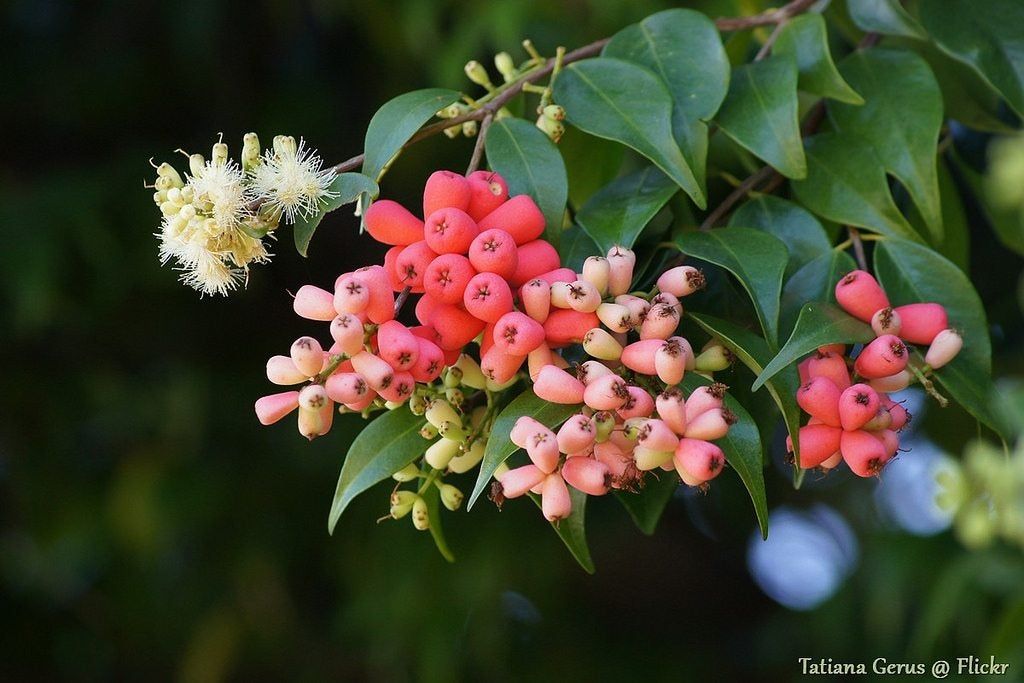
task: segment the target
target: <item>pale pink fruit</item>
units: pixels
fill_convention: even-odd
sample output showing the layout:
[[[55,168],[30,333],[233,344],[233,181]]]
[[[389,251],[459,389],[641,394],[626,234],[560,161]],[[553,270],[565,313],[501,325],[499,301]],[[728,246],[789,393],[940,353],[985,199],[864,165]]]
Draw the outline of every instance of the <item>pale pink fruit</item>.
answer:
[[[800,456],[799,466],[804,469],[816,467],[840,450],[840,444],[842,433],[842,428],[821,424],[803,426],[798,433]]]
[[[543,326],[538,322],[526,314],[516,311],[512,311],[505,314],[496,322],[492,335],[496,347],[510,354],[525,356],[545,342],[545,334]]]
[[[389,386],[394,379],[394,371],[388,363],[376,355],[364,351],[352,357],[351,361],[354,370],[365,379],[370,387],[379,392]]]
[[[648,339],[635,342],[626,346],[623,350],[620,361],[628,368],[642,374],[654,376],[657,372],[655,358],[657,351],[667,343],[662,339]]]
[[[333,306],[337,313],[358,313],[366,310],[370,301],[370,287],[363,279],[354,275],[350,275],[343,278],[337,283],[333,299]]]
[[[261,397],[255,403],[255,412],[261,424],[268,425],[275,423],[290,413],[298,407],[299,391],[288,391]]]
[[[404,371],[399,371],[394,373],[392,380],[384,386],[377,390],[381,396],[387,401],[398,404],[403,403],[411,398],[415,387],[415,381],[410,372]]]
[[[891,376],[905,369],[909,359],[909,352],[900,338],[893,335],[882,335],[864,347],[855,362],[854,368],[859,375],[868,379],[874,379]]]
[[[293,308],[296,314],[304,318],[317,321],[330,321],[337,315],[334,307],[334,295],[330,292],[312,285],[303,285],[297,292],[293,301]]]
[[[557,309],[552,311],[544,323],[546,337],[548,344],[554,348],[574,343],[581,343],[586,333],[599,325],[599,320],[595,313],[587,313],[569,309],[563,310]]]
[[[617,410],[617,414],[624,419],[628,419],[636,417],[648,417],[653,414],[655,406],[654,400],[649,393],[642,388],[637,386],[628,386],[627,389],[629,396],[623,406]]]
[[[841,426],[846,431],[857,431],[874,418],[881,404],[877,392],[867,385],[862,383],[853,385],[841,393],[838,406]]]
[[[706,287],[706,279],[700,270],[691,266],[683,265],[665,271],[657,280],[657,286],[660,291],[670,293],[677,297],[684,297]]]
[[[536,321],[543,323],[548,317],[551,305],[551,286],[543,279],[535,278],[523,285],[520,291],[520,298],[525,312]]]
[[[961,351],[963,344],[963,337],[954,329],[944,329],[935,336],[925,356],[925,361],[931,368],[936,369],[943,367],[955,358]]]
[[[601,304],[601,295],[597,288],[592,284],[584,280],[576,280],[568,285],[568,306],[574,310],[585,313],[594,313]]]
[[[560,452],[567,454],[573,454],[581,452],[588,448],[594,443],[595,435],[595,429],[591,418],[582,414],[578,414],[569,418],[559,429],[557,435],[557,441]]]
[[[810,415],[819,419],[825,424],[836,426],[840,425],[839,401],[842,393],[831,380],[826,377],[820,376],[811,379],[798,389],[796,399],[801,408]]]
[[[585,386],[583,398],[587,406],[595,410],[615,410],[623,406],[629,397],[629,393],[625,381],[619,375],[609,374],[595,379]]]
[[[908,387],[914,376],[907,370],[903,370],[899,372],[889,376],[869,380],[868,384],[878,392],[885,393],[892,393],[900,391]]]
[[[900,337],[910,343],[925,345],[931,344],[938,334],[949,327],[946,309],[942,305],[935,303],[916,303],[897,307],[895,311],[900,317],[902,323]]]
[[[615,296],[627,293],[630,289],[632,282],[636,257],[633,251],[617,245],[606,254],[609,265],[608,293]]]
[[[584,261],[581,279],[586,281],[593,285],[602,296],[607,293],[610,273],[610,265],[605,257],[598,256],[590,256]]]
[[[353,314],[344,313],[333,318],[330,327],[330,332],[341,353],[351,356],[363,350],[364,334],[363,323]]]
[[[547,476],[544,481],[541,495],[542,499],[542,511],[546,519],[551,523],[567,517],[571,514],[571,498],[565,482],[561,475],[557,473],[552,473]]]
[[[611,303],[602,303],[595,312],[602,323],[612,331],[618,333],[625,333],[632,329],[636,324],[629,309],[621,304]]]
[[[678,435],[684,435],[687,426],[685,405],[682,393],[678,388],[672,387],[659,394],[655,400],[658,416]]]
[[[319,373],[323,365],[323,349],[318,341],[310,337],[301,337],[292,344],[290,353],[291,359],[297,370],[310,377]]]
[[[725,408],[713,408],[697,415],[692,420],[688,419],[685,435],[688,438],[712,441],[724,437],[728,432],[729,428],[736,420],[736,416]]]
[[[614,303],[625,307],[629,312],[631,320],[631,326],[635,328],[640,326],[651,308],[651,304],[646,300],[636,296],[627,294],[615,296]]]
[[[529,353],[527,357],[528,371],[531,381],[536,382],[538,376],[543,367],[553,364],[553,358],[551,350],[546,343],[543,343]]]
[[[336,402],[344,404],[357,403],[366,397],[370,390],[364,378],[356,373],[335,373],[328,378],[325,383],[325,388],[329,397]]]
[[[577,368],[577,378],[586,386],[599,377],[610,375],[615,373],[605,365],[597,361],[590,360],[580,364]]]
[[[890,305],[886,295],[873,276],[862,270],[855,270],[843,277],[837,284],[835,290],[835,296],[838,304],[849,314],[865,322],[870,322],[875,312]]]
[[[566,404],[577,404],[583,402],[585,388],[583,384],[569,373],[553,365],[548,365],[541,369],[535,381],[533,389],[535,394],[542,399],[553,403]]]
[[[710,385],[699,387],[692,392],[685,402],[686,419],[688,423],[709,410],[724,407],[724,398],[727,388],[725,384],[715,383]]]
[[[394,292],[391,280],[386,270],[380,264],[359,268],[353,274],[366,282],[370,290],[370,301],[364,313],[372,323],[380,324],[394,318]],[[422,292],[421,284],[417,291]],[[405,254],[408,248],[401,253]]]
[[[509,353],[495,345],[490,348],[481,358],[481,369],[487,379],[498,384],[504,384],[513,378],[526,360],[526,355],[516,355]]]
[[[608,492],[611,482],[611,476],[609,468],[606,464],[595,459],[587,457],[576,457],[567,459],[562,468],[561,475],[567,483],[583,493],[599,496],[604,495]]]
[[[438,378],[445,365],[444,353],[435,343],[417,336],[418,354],[417,360],[410,372],[416,382],[429,383]]]
[[[890,458],[884,443],[868,432],[861,430],[856,431],[843,431],[841,438],[841,451],[844,460],[853,472],[859,476],[864,477],[877,476],[881,471]]]
[[[378,327],[377,334],[377,344],[380,357],[396,370],[409,370],[415,365],[418,358],[419,348],[417,337],[412,334],[407,327],[398,321],[391,320],[385,322]]]
[[[673,455],[677,471],[682,469],[694,479],[701,483],[714,479],[725,467],[726,459],[722,450],[716,445],[706,441],[689,438],[680,439]]]
[[[310,376],[297,369],[290,356],[277,355],[270,358],[267,363],[266,370],[268,379],[274,384],[286,386],[300,383],[306,381]]]
[[[655,367],[658,378],[667,385],[675,385],[682,381],[685,374],[687,359],[687,351],[680,343],[677,336],[668,340],[665,345],[658,348],[655,354]]]
[[[676,448],[679,438],[665,421],[658,419],[645,419],[637,430],[637,444],[658,451],[670,451]]]
[[[679,325],[680,315],[678,309],[669,303],[658,303],[651,306],[640,328],[640,336],[642,340],[651,339],[666,339],[674,334]]]
[[[901,329],[901,320],[899,314],[891,307],[887,307],[878,310],[872,317],[871,324],[873,330],[877,336],[886,334],[890,334],[899,336]]]
[[[610,333],[599,327],[595,327],[587,332],[583,338],[583,347],[587,354],[594,358],[609,361],[617,361],[622,354],[623,347],[619,343]]]
[[[498,477],[502,487],[502,495],[506,498],[512,499],[522,496],[543,482],[547,475],[533,464],[529,464],[505,472]]]
[[[525,448],[529,436],[538,430],[545,427],[540,422],[528,416],[520,416],[514,424],[510,432],[509,438],[512,443],[521,448]]]
[[[326,405],[331,402],[323,385],[315,384],[311,384],[303,387],[299,392],[299,407],[308,410],[312,410],[319,411]]]
[[[542,426],[533,430],[526,438],[525,448],[532,462],[539,468],[546,473],[552,472],[557,468],[559,460],[559,449],[556,435],[548,428]]]

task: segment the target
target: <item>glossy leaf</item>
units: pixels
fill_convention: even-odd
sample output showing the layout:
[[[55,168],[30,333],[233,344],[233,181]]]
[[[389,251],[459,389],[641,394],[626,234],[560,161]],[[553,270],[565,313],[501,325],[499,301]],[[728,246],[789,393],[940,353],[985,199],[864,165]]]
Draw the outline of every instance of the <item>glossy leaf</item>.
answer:
[[[680,482],[678,476],[673,472],[662,472],[658,471],[646,479],[644,487],[639,492],[616,491],[612,493],[624,507],[640,531],[647,535],[652,535],[668,503],[679,488]]]
[[[952,56],[976,69],[1006,100],[1019,116],[1024,116],[1024,39],[1020,30],[1024,23],[1024,4],[1016,0],[986,0],[982,3],[971,0],[922,0],[920,4],[921,21],[938,46]]]
[[[730,82],[729,91],[715,119],[722,131],[739,144],[789,178],[804,178],[807,173],[807,166],[802,146],[798,120],[797,71],[795,61],[790,56],[779,56],[744,65],[735,69]]]
[[[729,227],[706,232],[696,231],[680,233],[675,241],[683,253],[723,267],[737,277],[752,299],[767,340],[773,345],[778,343],[778,316],[782,279],[788,260],[786,248],[777,238],[763,231],[740,227]]]
[[[831,244],[828,237],[820,223],[813,215],[798,205],[772,195],[761,195],[751,199],[739,207],[732,215],[729,222],[729,226],[740,226],[759,229],[772,234],[779,238],[790,253],[785,273],[787,278],[808,262],[822,254],[831,250]]]
[[[688,312],[687,316],[707,332],[720,340],[746,366],[757,376],[772,359],[772,353],[766,341],[756,334],[729,321],[705,314]],[[795,368],[787,368],[774,377],[766,381],[765,385],[781,414],[788,433],[793,437],[794,447],[798,449],[798,432],[802,415],[796,400],[796,393],[799,386],[799,377]]]
[[[587,495],[569,486],[572,509],[570,516],[551,526],[583,569],[590,574],[594,574],[596,569],[591,556],[585,533],[585,511],[587,500]],[[530,492],[530,497],[539,509],[541,506],[541,497]]]
[[[903,9],[900,0],[848,0],[847,5],[851,17],[856,25],[864,31],[919,39],[924,40],[927,36],[919,23]]]
[[[796,62],[798,73],[798,88],[802,91],[855,105],[863,103],[863,99],[841,76],[834,63],[829,49],[826,24],[823,17],[816,13],[806,13],[790,20],[781,30],[772,49],[774,55],[791,55]]]
[[[583,264],[587,257],[601,253],[598,247],[591,237],[579,225],[573,225],[562,232],[558,247],[562,265],[577,272],[581,272]]]
[[[389,477],[422,455],[428,444],[418,432],[425,423],[425,418],[415,415],[404,406],[381,414],[362,429],[350,446],[344,461],[335,493],[329,517],[328,530],[332,533],[339,517],[348,505],[356,496]]]
[[[535,395],[529,388],[511,401],[500,413],[492,426],[476,483],[467,504],[467,509],[471,509],[480,495],[489,485],[496,469],[509,457],[520,448],[509,440],[511,430],[517,420],[523,416],[529,416],[548,427],[555,428],[580,409],[580,405],[564,405],[546,402]]]
[[[717,29],[705,14],[690,9],[671,9],[654,14],[614,35],[601,54],[646,67],[663,79],[673,99],[672,131],[700,186],[704,188],[708,133],[707,125],[702,122],[715,115],[728,90],[730,66]]]
[[[857,343],[866,343],[874,339],[875,335],[870,326],[852,317],[834,305],[821,302],[812,302],[804,305],[792,334],[782,349],[767,365],[754,382],[752,389],[756,390],[782,370],[794,364],[804,356],[821,346],[836,343],[852,344]]]
[[[329,189],[336,194],[321,205],[320,212],[308,218],[298,218],[293,227],[293,235],[296,248],[299,254],[303,256],[307,255],[308,247],[315,231],[326,214],[347,204],[354,202],[363,194],[375,199],[379,192],[378,184],[367,176],[360,173],[343,173],[336,176]]]
[[[621,142],[648,158],[685,191],[701,209],[706,207],[706,199],[692,171],[676,144],[672,130],[672,97],[660,78],[645,68],[620,60],[608,58],[596,58],[574,63],[565,68],[555,82],[554,97],[566,110],[568,120],[575,126],[596,136]]]
[[[836,284],[845,274],[857,268],[853,259],[847,252],[831,249],[806,264],[790,277],[784,284],[781,298],[780,329],[785,333],[789,333],[793,330],[803,305],[809,301],[835,302],[834,293]]]
[[[755,422],[743,406],[732,396],[727,393],[725,399],[725,406],[739,418],[730,428],[728,434],[714,442],[723,450],[727,461],[740,477],[750,496],[763,538],[768,538],[768,512],[763,472],[763,451],[760,436]],[[681,384],[687,395],[699,386],[708,385],[711,381],[695,373],[687,373]]]
[[[942,200],[943,232],[942,242],[936,246],[936,250],[955,264],[965,272],[969,272],[969,228],[965,207],[958,188],[950,172],[947,164],[940,160],[938,167],[938,177],[939,189]],[[925,230],[923,219],[914,206],[910,205],[907,214],[908,220],[920,233]]]
[[[962,331],[964,342],[963,350],[951,363],[936,371],[934,377],[954,399],[979,420],[1007,438],[1007,432],[1002,420],[990,405],[992,393],[991,370],[991,348],[985,311],[975,289],[966,275],[954,264],[935,252],[920,245],[900,240],[887,240],[876,247],[874,258],[876,276],[894,305],[921,302],[939,302],[946,308],[951,326]]]
[[[598,190],[618,177],[626,149],[619,143],[590,135],[571,126],[567,126],[566,131],[558,145],[558,149],[562,156],[566,169],[569,187],[569,203],[576,211]]]
[[[576,215],[576,220],[582,228],[594,240],[602,254],[616,244],[632,247],[642,230],[679,189],[674,182],[654,166],[647,166],[614,181],[592,196]]]
[[[532,123],[520,118],[506,118],[493,123],[488,129],[485,142],[485,150],[490,167],[502,175],[509,185],[510,195],[526,194],[533,198],[544,215],[548,236],[558,235],[561,231],[568,194],[568,184],[566,170],[560,153],[552,141]]]
[[[455,557],[448,545],[443,530],[443,514],[439,490],[436,486],[430,485],[422,496],[427,506],[430,525],[429,531],[439,552],[445,560],[451,563],[455,562]]]
[[[913,52],[881,49],[853,51],[840,65],[841,72],[866,100],[860,107],[837,103],[829,107],[829,113],[838,128],[844,133],[853,133],[870,144],[886,170],[901,181],[920,210],[936,242],[942,240],[942,220],[936,167],[937,145],[943,118],[943,104],[938,84],[927,63]]]
[[[878,233],[920,241],[920,237],[897,208],[890,193],[885,172],[877,156],[867,142],[850,133],[824,133],[805,140],[809,174],[805,180],[794,181],[791,185],[795,195],[802,204],[822,217],[839,223],[857,226]]]
[[[440,110],[460,99],[460,93],[450,89],[433,88],[418,90],[400,95],[388,101],[373,116],[366,131],[362,172],[377,182],[382,178],[387,168],[414,134]]]

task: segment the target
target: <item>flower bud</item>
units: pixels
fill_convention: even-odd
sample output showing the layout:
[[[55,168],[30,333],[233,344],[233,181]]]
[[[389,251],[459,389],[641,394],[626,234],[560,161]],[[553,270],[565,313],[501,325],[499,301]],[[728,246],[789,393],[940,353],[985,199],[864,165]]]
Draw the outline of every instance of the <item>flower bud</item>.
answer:
[[[447,439],[458,442],[464,441],[468,435],[460,420],[456,421],[446,421],[437,426],[439,434],[443,439]]]
[[[467,472],[478,465],[484,456],[487,442],[485,439],[478,439],[463,453],[458,455],[449,462],[448,470],[456,474],[461,474]]]
[[[420,470],[416,463],[411,463],[406,466],[392,475],[393,479],[399,482],[407,482],[415,479],[420,475]]]
[[[241,160],[243,171],[249,171],[259,165],[261,152],[259,140],[256,133],[251,132],[244,135],[243,140],[243,147],[241,155]]]
[[[461,419],[458,414],[448,401],[440,399],[435,399],[430,403],[425,412],[426,419],[430,424],[439,429],[444,422],[461,423]]]
[[[557,120],[552,119],[542,115],[536,120],[536,127],[546,134],[553,142],[557,144],[565,132],[565,128],[564,124]]]
[[[445,398],[454,406],[459,407],[465,402],[465,394],[457,387],[445,389]]]
[[[432,440],[438,437],[438,431],[436,427],[428,423],[419,429],[419,433],[421,437],[427,440]]]
[[[424,415],[427,405],[427,399],[421,394],[416,393],[410,398],[409,405],[410,411],[415,415],[419,416]],[[435,429],[433,425],[429,425],[431,429]]]
[[[457,367],[454,366],[446,368],[443,372],[442,377],[443,384],[445,388],[456,388],[462,383],[463,375],[463,371]]]
[[[412,506],[412,518],[414,526],[417,530],[423,531],[429,529],[430,525],[428,509],[425,500],[421,497],[417,496]]]
[[[205,166],[205,160],[203,156],[199,154],[189,155],[189,164],[190,174],[194,177],[198,177],[203,173]]]
[[[294,136],[278,135],[273,138],[273,145],[275,152],[278,156],[294,156],[297,151],[297,146]]]
[[[461,385],[480,390],[485,388],[486,384],[486,378],[476,360],[465,354],[461,354],[452,368],[457,368],[462,374]]]
[[[474,120],[464,121],[462,125],[461,130],[464,137],[471,138],[476,136],[479,130],[479,124]]]
[[[564,121],[566,114],[564,108],[556,104],[549,104],[543,108],[542,115],[545,117],[555,121]]]
[[[453,458],[461,452],[459,441],[452,440],[445,438],[441,438],[429,446],[424,455],[424,459],[427,464],[436,469],[445,469]]]
[[[412,509],[415,503],[419,498],[413,491],[395,491],[390,498],[390,514],[393,519],[400,519],[409,513]]]
[[[727,369],[732,364],[732,357],[725,347],[719,344],[714,344],[703,351],[695,358],[695,369],[699,372],[715,372]]]
[[[594,328],[587,332],[583,339],[583,347],[587,354],[594,358],[610,361],[617,361],[620,357],[622,353],[622,346],[616,341],[612,335],[602,328]]]
[[[464,70],[467,76],[472,82],[485,88],[490,91],[494,89],[486,70],[477,60],[471,60],[465,65]]]
[[[443,504],[449,511],[455,511],[459,509],[462,503],[464,496],[460,490],[454,486],[449,484],[442,484],[440,487],[440,497]]]
[[[211,165],[222,165],[226,164],[229,158],[229,152],[228,147],[225,143],[220,142],[213,144],[211,156]]]
[[[595,432],[595,442],[602,443],[607,441],[615,427],[615,417],[610,411],[598,411],[592,417],[592,422]]]
[[[505,52],[500,52],[494,56],[495,67],[502,76],[506,83],[513,81],[518,73],[513,59],[509,53]]]

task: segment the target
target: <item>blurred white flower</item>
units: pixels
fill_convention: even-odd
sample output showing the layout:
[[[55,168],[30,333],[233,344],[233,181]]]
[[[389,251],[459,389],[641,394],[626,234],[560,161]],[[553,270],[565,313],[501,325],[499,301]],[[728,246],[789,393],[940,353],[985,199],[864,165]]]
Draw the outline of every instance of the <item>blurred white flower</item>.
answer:
[[[250,189],[250,199],[263,203],[277,213],[283,215],[287,222],[294,223],[298,217],[307,218],[320,210],[320,205],[337,194],[329,190],[337,173],[331,168],[324,169],[322,160],[316,151],[306,148],[304,141],[300,139],[298,145],[292,136],[275,136],[273,150],[267,149],[261,163],[253,168]]]

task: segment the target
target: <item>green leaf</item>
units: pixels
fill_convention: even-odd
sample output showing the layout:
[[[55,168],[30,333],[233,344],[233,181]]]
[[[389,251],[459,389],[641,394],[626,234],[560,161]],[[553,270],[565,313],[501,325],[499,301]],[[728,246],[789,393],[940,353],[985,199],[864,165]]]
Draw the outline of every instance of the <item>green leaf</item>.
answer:
[[[1021,37],[1021,28],[1024,24],[1024,5],[1018,0],[986,0],[982,3],[971,0],[922,0],[920,4],[921,21],[940,48],[955,58],[971,66],[993,87],[1002,95],[1019,116],[1024,116],[1024,41]]]
[[[768,538],[768,513],[763,471],[763,451],[759,433],[755,422],[743,406],[732,396],[727,393],[725,399],[725,406],[739,418],[730,428],[726,436],[714,442],[723,450],[728,462],[740,477],[751,498],[763,538]],[[700,386],[710,385],[711,381],[695,373],[687,373],[681,384],[688,394]]]
[[[969,228],[966,212],[959,190],[946,163],[940,162],[938,166],[938,180],[941,199],[943,222],[943,241],[935,247],[938,252],[953,262],[964,272],[969,272]],[[907,214],[908,219],[915,228],[923,232],[925,228],[923,219],[915,207],[911,206]]]
[[[551,525],[581,567],[589,574],[594,574],[596,569],[590,554],[585,532],[585,509],[587,501],[587,495],[569,486],[569,490],[572,507],[571,515],[555,524]],[[529,496],[539,509],[541,506],[541,497],[530,492]]]
[[[649,16],[637,24],[629,26],[615,34],[603,51],[603,56],[616,58],[645,67],[661,77],[673,98],[672,129],[677,143],[703,192],[709,131],[704,122],[716,113],[728,90],[730,67],[719,33],[711,20],[702,13],[687,9],[670,9]]]
[[[756,375],[760,374],[772,358],[772,352],[766,341],[754,333],[728,321],[707,314],[688,312],[688,317],[710,334],[719,339],[746,366]],[[797,457],[799,456],[799,445],[798,434],[802,414],[796,400],[796,393],[799,386],[799,377],[795,368],[788,368],[764,383],[779,409],[788,433],[791,435]]]
[[[798,118],[797,71],[795,62],[788,56],[780,56],[741,66],[734,70],[727,95],[716,118],[721,130],[739,144],[789,178],[804,178],[808,172],[802,145]]]
[[[651,160],[687,193],[699,207],[706,208],[706,199],[691,169],[676,144],[672,130],[672,98],[662,81],[649,70],[617,59],[596,58],[573,63],[564,69],[555,82],[554,97],[566,110],[568,120],[575,126],[596,136],[621,142]]]
[[[562,265],[577,272],[581,272],[583,264],[587,257],[600,253],[598,247],[591,237],[579,225],[572,225],[563,232],[558,244],[558,248]]]
[[[566,167],[569,187],[569,203],[577,211],[595,192],[618,177],[625,153],[625,147],[619,143],[590,135],[571,126],[567,126],[566,131],[559,143],[558,147]]]
[[[829,107],[829,113],[838,128],[844,133],[852,133],[870,144],[886,170],[902,182],[924,217],[936,242],[942,240],[942,221],[936,164],[938,138],[943,118],[943,104],[938,84],[927,63],[913,52],[879,49],[853,51],[840,65],[842,73],[867,101],[861,107],[838,103]]]
[[[448,545],[443,531],[442,520],[442,507],[440,503],[440,492],[436,486],[430,485],[422,496],[427,506],[430,526],[429,531],[439,552],[445,560],[451,563],[455,563],[455,557]]]
[[[533,198],[544,215],[548,236],[557,235],[561,232],[568,192],[567,174],[561,155],[552,141],[532,123],[518,118],[507,118],[493,122],[486,133],[485,149],[489,165],[506,179],[511,195],[526,194]]]
[[[328,529],[331,534],[341,514],[355,497],[409,464],[423,454],[428,443],[418,432],[426,420],[403,407],[384,413],[369,423],[357,436],[350,446],[341,471],[329,517]]]
[[[308,246],[316,229],[326,214],[358,199],[360,195],[366,194],[375,199],[379,192],[377,183],[361,173],[345,173],[337,175],[328,190],[337,194],[321,205],[320,212],[307,218],[298,217],[293,227],[293,235],[296,248],[300,255],[307,256]]]
[[[935,372],[934,377],[954,399],[979,420],[989,426],[1004,438],[1008,438],[1008,431],[1001,418],[992,408],[991,348],[985,311],[981,301],[967,275],[954,264],[935,252],[923,246],[900,240],[887,240],[877,246],[874,253],[875,273],[893,305],[921,302],[939,302],[946,308],[951,326],[962,331],[964,342],[962,351],[952,362]]]
[[[789,252],[789,257],[785,273],[786,278],[816,257],[831,250],[831,243],[819,221],[810,213],[798,205],[772,195],[760,195],[746,202],[732,214],[728,225],[759,229],[772,234],[781,240]]]
[[[823,17],[816,13],[806,13],[792,19],[783,26],[772,49],[774,55],[792,55],[796,63],[799,75],[798,80],[798,88],[802,91],[855,105],[863,103],[863,99],[840,75],[833,61],[829,50],[826,24]]]
[[[729,227],[705,232],[693,231],[680,233],[676,238],[676,242],[683,253],[723,267],[737,277],[752,299],[766,337],[773,347],[778,341],[778,320],[780,295],[783,275],[788,259],[786,248],[777,238],[763,231],[739,227]]]
[[[476,483],[467,505],[467,509],[471,509],[480,495],[488,486],[495,471],[504,461],[519,449],[509,438],[513,426],[520,417],[529,416],[550,428],[556,428],[580,409],[580,405],[564,405],[547,402],[537,397],[531,389],[527,389],[508,404],[497,417],[492,426]]]
[[[791,186],[796,197],[802,204],[822,217],[839,223],[857,226],[878,233],[920,241],[920,237],[897,208],[889,191],[887,178],[881,163],[869,144],[851,133],[821,133],[804,141],[808,164],[808,174],[806,180],[792,181]]]
[[[405,93],[388,101],[373,116],[366,131],[362,172],[379,183],[390,164],[416,132],[440,110],[460,99],[460,93],[450,89],[432,88]]]
[[[594,241],[603,253],[616,244],[631,248],[642,230],[679,189],[674,182],[654,166],[647,166],[616,180],[599,191],[588,200],[576,215],[576,220],[582,228]]]
[[[857,268],[856,264],[851,256],[843,251],[830,249],[805,265],[788,279],[782,288],[780,329],[787,334],[793,330],[803,305],[808,301],[821,301],[834,304],[834,292],[836,284],[843,275]]]
[[[870,326],[852,317],[834,305],[821,302],[812,302],[804,305],[792,334],[782,349],[767,365],[754,382],[752,389],[757,390],[779,372],[795,363],[804,356],[821,346],[836,343],[852,344],[869,342],[874,339],[875,335]]]
[[[852,19],[857,26],[867,32],[873,32],[889,35],[896,35],[924,40],[928,38],[917,21],[904,10],[899,0],[848,0],[847,6]]]
[[[647,535],[653,535],[666,506],[679,487],[680,482],[675,472],[655,472],[653,478],[647,479],[643,489],[637,492],[619,491],[613,491],[614,495],[626,510],[640,531]]]

